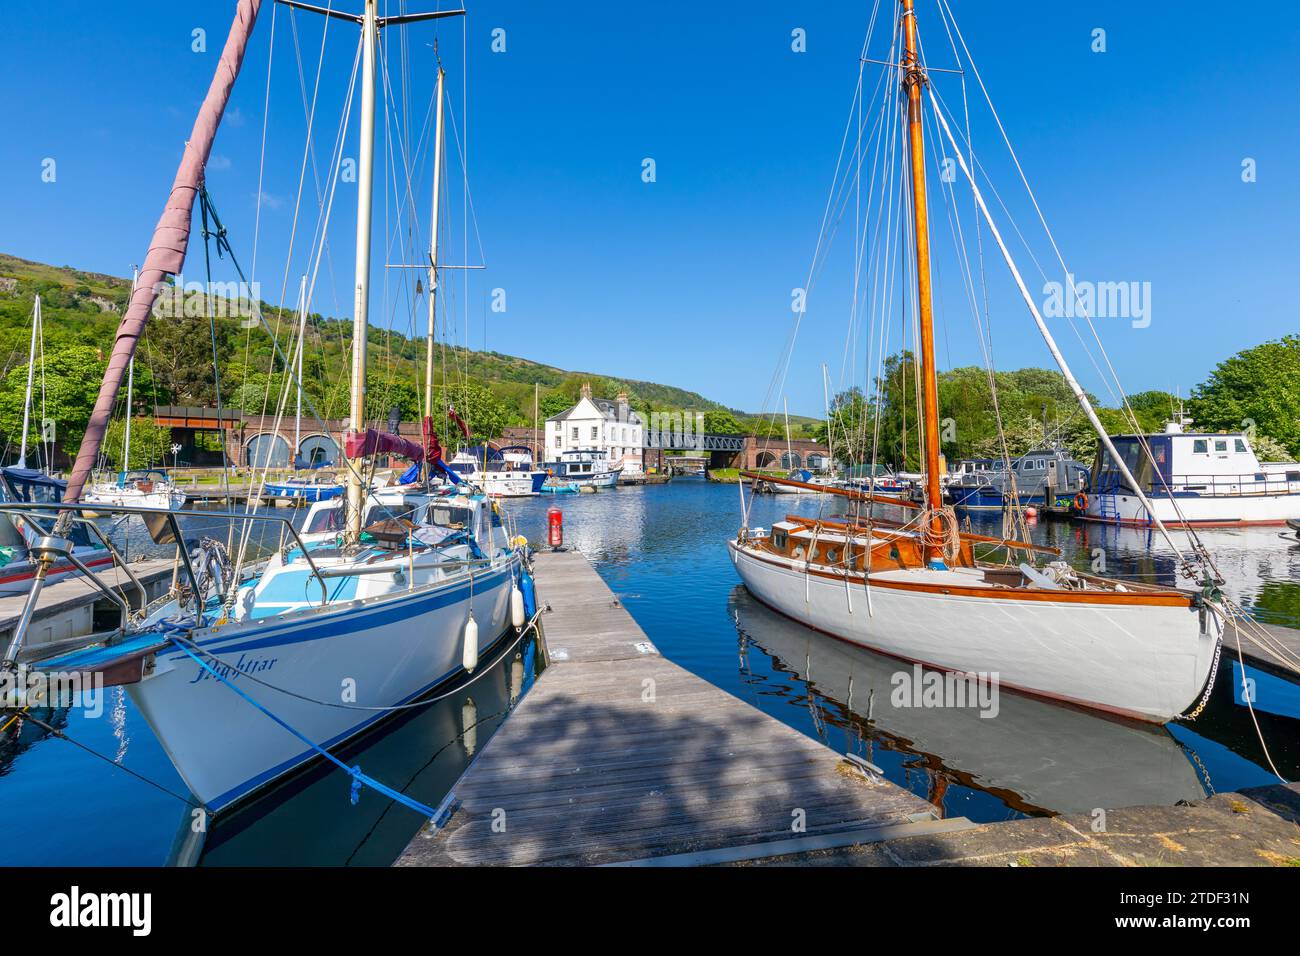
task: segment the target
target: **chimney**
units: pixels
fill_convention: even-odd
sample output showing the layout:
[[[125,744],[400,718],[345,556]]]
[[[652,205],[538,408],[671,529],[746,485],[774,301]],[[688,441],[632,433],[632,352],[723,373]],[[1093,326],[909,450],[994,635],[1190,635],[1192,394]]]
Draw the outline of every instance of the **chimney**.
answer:
[[[618,421],[626,423],[629,419],[629,396],[626,390],[621,390],[617,396],[617,411]]]
[[[581,387],[581,399],[585,399],[590,400],[592,396],[590,384],[586,382],[584,382]]]

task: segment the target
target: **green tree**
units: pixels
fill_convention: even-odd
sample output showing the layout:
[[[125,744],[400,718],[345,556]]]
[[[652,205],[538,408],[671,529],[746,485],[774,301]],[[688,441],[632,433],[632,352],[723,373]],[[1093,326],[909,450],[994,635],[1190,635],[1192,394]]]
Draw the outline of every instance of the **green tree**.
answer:
[[[216,405],[216,393],[212,335],[207,317],[169,316],[154,317],[147,326],[147,355],[158,384],[158,390],[163,401],[181,405],[212,406]],[[235,351],[233,320],[217,320],[216,325],[216,354],[229,355]]]
[[[42,397],[40,366],[35,375],[31,435],[40,436],[42,415],[55,423],[57,444],[66,451],[74,451],[79,444],[97,397],[105,366],[98,350],[89,346],[73,345],[46,351],[44,366],[44,393]],[[16,446],[20,439],[24,409],[27,367],[26,363],[11,369],[0,384],[0,429],[8,441]]]
[[[395,407],[400,410],[402,421],[411,422],[420,420],[423,406],[420,393],[412,380],[401,378],[382,369],[368,370],[365,409],[367,423],[387,422],[391,409]],[[290,403],[295,400],[291,394]]]
[[[704,412],[704,425],[706,432],[713,434],[740,434],[743,430],[741,424],[731,412],[724,410],[709,410]]]
[[[1194,390],[1188,405],[1190,414],[1201,429],[1231,431],[1254,428],[1257,432],[1285,445],[1292,455],[1300,454],[1300,336],[1294,334],[1244,350],[1220,363],[1205,382]]]
[[[566,394],[558,391],[553,391],[541,397],[539,404],[539,415],[543,421],[565,411],[574,405],[575,401]]]
[[[853,387],[835,395],[832,401],[828,420],[814,425],[812,438],[832,448],[837,459],[852,465],[870,461],[872,434],[868,422],[868,404],[860,388]]]
[[[504,403],[493,394],[489,388],[477,382],[468,382],[461,385],[449,386],[436,390],[434,424],[445,445],[452,447],[463,442],[463,437],[456,424],[449,419],[447,409],[452,406],[472,431],[468,443],[478,445],[497,439],[509,422],[510,412]]]
[[[136,416],[132,419],[130,456],[124,470],[140,469],[165,466],[170,453],[171,437],[170,429],[156,424],[152,418]],[[115,418],[110,422],[101,448],[103,456],[117,469],[123,470],[122,458],[125,418]]]

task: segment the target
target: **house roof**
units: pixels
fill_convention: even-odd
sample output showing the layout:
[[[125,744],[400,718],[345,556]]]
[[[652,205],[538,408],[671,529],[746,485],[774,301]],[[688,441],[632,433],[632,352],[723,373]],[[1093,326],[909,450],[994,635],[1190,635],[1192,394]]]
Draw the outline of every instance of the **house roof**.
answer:
[[[585,401],[593,406],[605,421],[619,422],[618,411],[618,402],[606,399],[581,399],[577,404],[558,414],[547,418],[548,422],[562,422],[574,417],[590,417],[588,416],[579,416],[575,414]],[[642,420],[636,411],[629,407],[626,424],[641,424]]]

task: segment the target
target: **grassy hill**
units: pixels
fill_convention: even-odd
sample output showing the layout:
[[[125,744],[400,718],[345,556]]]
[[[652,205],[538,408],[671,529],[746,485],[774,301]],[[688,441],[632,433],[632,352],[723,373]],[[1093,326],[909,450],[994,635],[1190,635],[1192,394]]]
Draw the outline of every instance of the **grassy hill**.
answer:
[[[5,404],[12,404],[18,377],[27,360],[33,297],[41,295],[47,362],[55,354],[80,350],[77,367],[93,379],[95,358],[102,363],[129,297],[130,279],[39,263],[0,253],[0,376]],[[476,351],[448,346],[437,351],[435,382],[482,384],[493,407],[482,414],[495,426],[533,424],[534,386],[538,386],[543,418],[575,401],[584,382],[599,397],[612,397],[626,389],[635,408],[701,411],[725,423],[729,414],[743,427],[750,418],[692,391],[670,385],[548,365],[493,351]],[[137,414],[154,404],[213,405],[217,399],[212,370],[213,338],[200,295],[185,299],[188,315],[151,320],[137,354],[136,373]],[[282,378],[272,342],[260,327],[249,329],[240,318],[215,319],[223,404],[256,413],[265,407],[269,381],[272,411]],[[383,418],[387,407],[398,406],[407,421],[418,417],[425,342],[388,329],[372,328],[369,337],[371,415]],[[325,418],[346,416],[351,320],[312,314],[304,356],[304,384],[312,402]],[[84,426],[89,407],[80,415],[74,407],[85,399],[71,396],[60,412],[65,446]],[[264,303],[261,309],[287,351],[293,315]],[[11,415],[0,409],[0,430],[9,438]],[[797,433],[811,428],[811,423],[791,421]]]

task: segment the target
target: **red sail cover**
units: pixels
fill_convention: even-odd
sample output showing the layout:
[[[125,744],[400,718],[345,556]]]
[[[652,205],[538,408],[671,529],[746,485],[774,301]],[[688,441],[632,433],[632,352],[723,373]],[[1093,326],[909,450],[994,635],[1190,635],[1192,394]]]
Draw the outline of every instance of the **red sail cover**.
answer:
[[[345,435],[345,452],[349,459],[377,454],[389,454],[406,458],[416,463],[422,462],[426,454],[421,445],[392,434],[373,429],[368,429],[364,432],[350,431]]]
[[[425,457],[431,465],[443,459],[443,451],[438,437],[433,426],[433,420],[431,416],[427,416],[421,421],[425,447]]]
[[[456,411],[453,407],[448,407],[448,418],[452,420],[460,429],[466,439],[470,437],[471,431],[468,425],[465,421]]]
[[[186,256],[194,201],[204,177],[204,169],[226,105],[239,71],[262,0],[238,0],[235,16],[209,88],[186,144],[168,200],[154,233],[128,307],[120,323],[101,387],[63,497],[67,501],[77,501],[93,468],[126,371],[159,292],[166,287],[166,277],[180,272]]]

